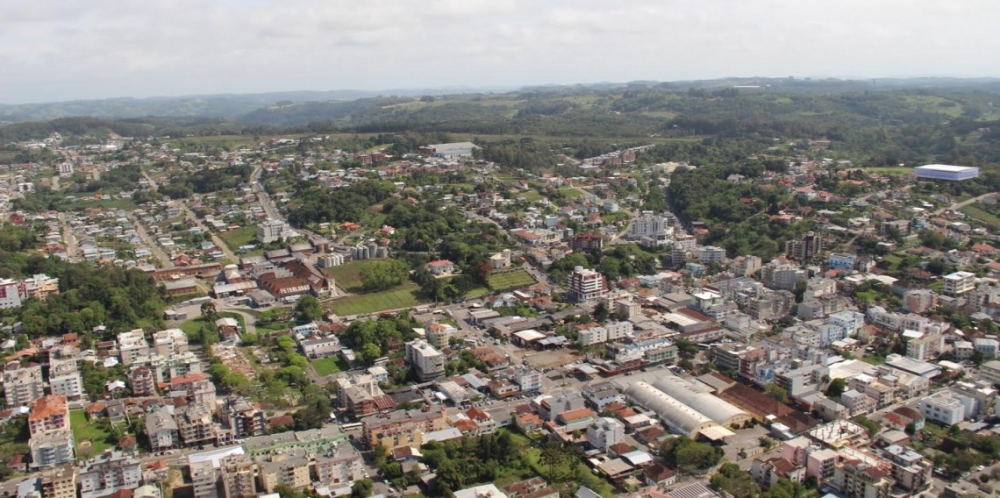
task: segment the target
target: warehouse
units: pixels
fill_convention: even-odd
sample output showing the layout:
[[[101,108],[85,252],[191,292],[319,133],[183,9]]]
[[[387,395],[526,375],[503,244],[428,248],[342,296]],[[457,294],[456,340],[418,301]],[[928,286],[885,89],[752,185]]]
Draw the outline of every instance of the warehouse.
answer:
[[[933,164],[929,165],[921,166],[915,168],[916,177],[923,179],[931,179],[953,181],[959,181],[971,179],[978,177],[980,170],[976,167],[958,166],[950,165]]]
[[[737,407],[696,386],[692,382],[676,376],[666,376],[655,382],[653,386],[672,398],[686,405],[715,422],[721,425],[732,428],[741,426],[752,419],[751,415]]]
[[[625,390],[625,394],[636,403],[643,407],[656,413],[668,428],[673,432],[694,438],[703,430],[717,425],[711,419],[649,384],[642,382],[635,382]]]

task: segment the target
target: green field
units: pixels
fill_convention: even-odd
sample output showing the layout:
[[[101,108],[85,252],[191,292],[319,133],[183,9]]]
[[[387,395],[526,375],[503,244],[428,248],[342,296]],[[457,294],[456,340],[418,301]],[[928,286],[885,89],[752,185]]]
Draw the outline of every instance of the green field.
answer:
[[[894,175],[902,175],[913,172],[913,168],[901,167],[867,167],[865,168],[856,168],[866,173],[871,174]],[[847,168],[853,171],[854,168]]]
[[[573,188],[560,188],[558,191],[567,199],[571,200],[579,198],[583,195],[579,189]]]
[[[342,316],[373,313],[389,310],[411,307],[420,304],[415,294],[419,287],[414,283],[410,282],[389,290],[364,294],[357,294],[334,300],[330,305],[330,310],[334,313]]]
[[[500,291],[520,288],[525,286],[535,284],[535,279],[524,269],[507,273],[491,275],[488,282],[491,289],[495,291]]]
[[[961,211],[970,217],[976,219],[993,226],[1000,226],[1000,218],[982,209],[976,204],[971,204],[961,209]]]
[[[477,287],[468,291],[465,295],[465,299],[473,299],[481,297],[486,295],[491,291],[485,287]]]
[[[110,434],[98,425],[87,420],[85,412],[81,410],[74,410],[70,412],[70,419],[71,427],[77,448],[77,457],[83,459],[84,455],[79,452],[80,444],[88,440],[91,445],[91,450],[88,455],[97,455],[108,449],[112,449],[116,445],[109,441]]]
[[[323,269],[324,274],[333,277],[337,286],[351,292],[357,292],[362,286],[361,271],[366,265],[375,260],[367,261],[354,261],[338,266]]]
[[[256,244],[257,227],[253,225],[249,225],[240,228],[220,233],[219,236],[229,247],[234,252],[238,251],[240,246],[245,245]]]
[[[522,197],[528,202],[533,202],[539,200],[543,198],[542,194],[534,190],[530,190],[519,194],[515,197]]]
[[[333,357],[313,360],[311,363],[317,374],[321,376],[325,376],[345,371],[348,369],[341,358],[339,357]]]

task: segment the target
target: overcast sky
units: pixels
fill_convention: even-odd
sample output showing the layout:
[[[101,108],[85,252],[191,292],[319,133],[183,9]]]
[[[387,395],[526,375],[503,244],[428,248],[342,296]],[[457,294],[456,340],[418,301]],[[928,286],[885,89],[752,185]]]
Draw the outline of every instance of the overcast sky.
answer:
[[[15,103],[94,98],[304,90],[377,89],[459,86],[497,86],[614,81],[699,79],[732,76],[858,77],[937,76],[1000,76],[1000,28],[1000,2],[989,0],[319,0],[0,0],[0,103]]]

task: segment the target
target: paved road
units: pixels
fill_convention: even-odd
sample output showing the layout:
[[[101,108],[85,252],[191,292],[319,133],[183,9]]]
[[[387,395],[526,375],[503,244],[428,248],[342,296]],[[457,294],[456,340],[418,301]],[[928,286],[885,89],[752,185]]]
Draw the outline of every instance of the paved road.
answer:
[[[224,241],[220,238],[206,226],[202,222],[189,207],[186,200],[182,200],[181,205],[185,213],[187,219],[191,221],[196,225],[200,227],[203,232],[209,235],[212,241],[223,253],[225,257],[235,263],[239,258],[232,251]],[[154,179],[143,168],[142,174],[149,183],[152,190],[157,191],[159,186]],[[140,224],[136,224],[140,231],[143,231]],[[154,249],[154,253],[157,251]]]
[[[173,266],[172,259],[163,249],[147,232],[143,224],[135,217],[134,213],[127,213],[127,217],[136,229],[137,233],[153,254],[161,263],[161,268],[172,268]]]
[[[63,240],[70,262],[77,262],[80,260],[78,252],[78,247],[75,234],[71,226],[67,223],[65,213],[60,212],[57,217],[61,227]]]
[[[931,214],[934,215],[939,215],[948,210],[956,211],[967,206],[977,202],[987,197],[996,194],[992,192],[980,196],[963,201],[954,203],[949,206],[939,209]]]

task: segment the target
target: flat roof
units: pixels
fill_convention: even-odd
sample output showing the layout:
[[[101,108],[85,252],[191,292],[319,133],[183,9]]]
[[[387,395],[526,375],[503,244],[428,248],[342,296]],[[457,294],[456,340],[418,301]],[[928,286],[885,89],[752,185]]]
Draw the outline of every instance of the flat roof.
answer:
[[[699,431],[701,435],[711,440],[716,441],[724,439],[724,438],[734,436],[734,432],[722,426],[714,425],[705,428]]]
[[[529,329],[514,333],[514,335],[520,339],[525,342],[531,342],[536,341],[542,339],[546,337],[546,335],[533,329]]]
[[[975,167],[963,166],[951,165],[935,164],[931,164],[929,165],[920,166],[915,168],[917,170],[928,170],[948,172],[959,172],[973,170],[979,170]]]

